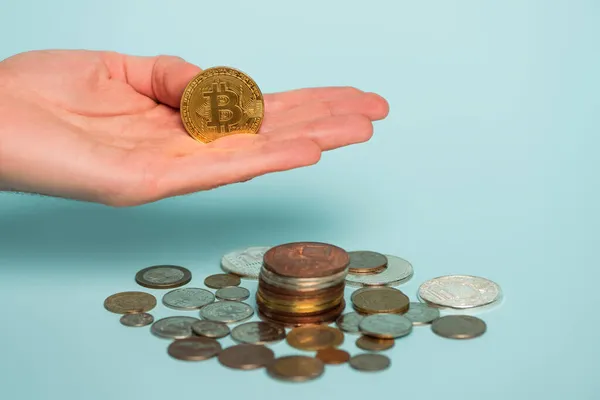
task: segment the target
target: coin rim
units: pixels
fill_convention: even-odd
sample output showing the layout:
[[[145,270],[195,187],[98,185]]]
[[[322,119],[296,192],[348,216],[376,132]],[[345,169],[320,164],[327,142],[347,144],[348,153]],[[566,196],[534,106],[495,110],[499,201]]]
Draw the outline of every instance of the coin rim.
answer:
[[[487,323],[482,319],[475,316],[469,315],[447,315],[439,318],[431,324],[431,330],[437,335],[444,338],[459,340],[463,340],[474,339],[480,337],[487,332]],[[465,336],[463,335],[458,336],[454,335],[444,335],[442,331],[439,330],[438,325],[449,319],[453,318],[465,318],[472,319],[483,324],[483,329],[479,331],[474,335]]]
[[[192,278],[192,274],[190,270],[182,266],[165,264],[163,265],[155,265],[144,268],[136,273],[135,278],[136,283],[144,287],[152,289],[171,289],[180,287],[185,285],[190,282]],[[181,271],[184,275],[180,280],[167,284],[155,284],[148,281],[143,278],[143,275],[148,271],[152,269],[165,268],[165,267],[170,268],[177,269]]]

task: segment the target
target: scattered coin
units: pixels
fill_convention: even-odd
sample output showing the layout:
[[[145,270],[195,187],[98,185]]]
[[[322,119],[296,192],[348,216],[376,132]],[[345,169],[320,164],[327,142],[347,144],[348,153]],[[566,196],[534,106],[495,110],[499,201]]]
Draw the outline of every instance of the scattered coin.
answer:
[[[438,309],[430,307],[426,304],[421,303],[417,302],[411,302],[408,311],[402,315],[412,321],[413,325],[424,325],[429,324],[436,319],[440,317],[440,313]]]
[[[120,319],[121,324],[125,326],[132,327],[141,327],[146,326],[154,322],[154,317],[150,314],[144,312],[140,313],[132,313],[124,314]]]
[[[360,333],[359,325],[360,321],[365,317],[355,312],[350,312],[339,316],[336,322],[337,327],[345,332],[350,333]]]
[[[264,268],[280,276],[296,278],[315,278],[329,276],[345,271],[349,264],[349,257],[347,252],[339,247],[329,244],[317,242],[297,242],[295,243],[288,243],[270,248],[265,254],[264,259]]]
[[[225,323],[205,320],[198,320],[191,325],[192,331],[197,335],[215,339],[222,338],[230,334],[230,329]]]
[[[359,325],[360,329],[365,335],[384,339],[388,339],[404,337],[412,332],[413,325],[412,321],[402,315],[394,314],[374,314],[364,318]]]
[[[393,347],[395,343],[395,339],[382,339],[366,336],[360,336],[356,342],[356,346],[364,350],[371,351],[383,351],[389,349]]]
[[[220,289],[226,287],[234,286],[238,286],[241,282],[240,277],[230,274],[216,274],[207,277],[204,281],[204,283],[207,287],[215,289]]]
[[[353,356],[349,361],[351,367],[357,370],[367,372],[375,372],[384,370],[388,368],[391,364],[391,360],[387,356],[380,354],[374,354],[368,353],[366,354],[361,354]]]
[[[225,349],[219,354],[218,359],[221,364],[232,369],[251,370],[267,366],[272,363],[275,357],[272,350],[263,345],[249,344],[238,344]]]
[[[350,258],[349,273],[356,274],[373,274],[382,272],[387,266],[388,261],[385,255],[371,251],[352,251],[348,253]]]
[[[229,323],[240,322],[250,318],[254,313],[253,308],[246,303],[234,301],[219,301],[205,306],[200,311],[200,315],[203,319],[218,322]]]
[[[501,289],[496,283],[487,279],[481,277],[466,275],[449,275],[435,278],[425,282],[419,287],[418,295],[422,300],[439,306],[460,309],[474,308],[484,306],[492,303],[498,300],[501,295]]]
[[[222,350],[220,343],[214,339],[203,337],[190,337],[188,338],[174,340],[168,347],[168,354],[174,358],[186,361],[199,361],[211,358],[217,355]]]
[[[315,379],[321,376],[324,372],[324,364],[319,358],[304,356],[285,356],[275,359],[267,368],[267,373],[272,377],[281,380],[295,382],[301,382]]]
[[[240,343],[257,344],[276,343],[286,338],[286,332],[283,327],[265,322],[253,322],[255,321],[241,324],[232,329],[231,336],[233,340]]]
[[[185,310],[190,310],[199,309],[208,304],[212,303],[215,299],[215,295],[206,289],[198,288],[191,288],[183,288],[175,289],[165,294],[162,300],[164,305],[172,309]]]
[[[347,362],[350,358],[350,354],[346,351],[334,348],[328,348],[324,349],[317,350],[316,357],[318,358],[326,364],[342,364]]]
[[[459,339],[470,339],[478,337],[482,335],[486,332],[487,327],[484,321],[474,316],[462,315],[449,315],[440,318],[434,321],[431,326],[433,332],[438,335],[446,338]]]
[[[191,326],[195,322],[200,320],[197,318],[186,316],[172,316],[160,319],[154,322],[151,327],[151,333],[161,338],[174,339],[184,339],[192,336],[192,331]]]
[[[130,291],[128,292],[122,292],[114,294],[106,298],[104,304],[105,309],[111,312],[119,314],[138,313],[150,311],[156,306],[156,298],[152,295],[147,293],[135,291]]]
[[[316,325],[314,326],[304,326],[295,328],[290,331],[287,336],[287,343],[293,347],[302,350],[314,351],[331,347],[336,347],[342,344],[344,340],[344,334],[338,329],[322,325]]]
[[[413,277],[413,267],[409,262],[399,257],[385,254],[388,261],[387,266],[384,270],[379,273],[373,274],[359,274],[347,273],[346,280],[347,285],[356,287],[367,286],[397,286],[407,282]]]
[[[236,250],[226,254],[222,257],[221,266],[224,271],[244,278],[253,279],[258,279],[263,262],[264,254],[268,251],[270,247],[264,246],[254,246],[240,250]]]
[[[356,290],[351,296],[351,300],[355,309],[362,314],[385,313],[405,313],[409,308],[410,300],[403,292],[398,289],[382,286],[384,287],[367,287]]]
[[[138,284],[145,287],[156,289],[164,289],[180,287],[190,282],[192,276],[190,271],[184,267],[172,265],[157,265],[142,269],[136,274],[135,279]]]
[[[242,301],[248,299],[250,295],[249,290],[242,287],[233,286],[229,287],[224,287],[217,290],[215,294],[216,298],[222,300],[238,301]]]

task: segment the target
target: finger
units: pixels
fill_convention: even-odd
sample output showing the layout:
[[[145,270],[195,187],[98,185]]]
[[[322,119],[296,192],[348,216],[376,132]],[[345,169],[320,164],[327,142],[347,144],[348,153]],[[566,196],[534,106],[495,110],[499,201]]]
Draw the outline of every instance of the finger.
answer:
[[[305,88],[264,95],[265,109],[266,112],[277,112],[289,109],[310,102],[319,101],[348,96],[355,96],[364,92],[354,87],[319,87],[317,88]]]

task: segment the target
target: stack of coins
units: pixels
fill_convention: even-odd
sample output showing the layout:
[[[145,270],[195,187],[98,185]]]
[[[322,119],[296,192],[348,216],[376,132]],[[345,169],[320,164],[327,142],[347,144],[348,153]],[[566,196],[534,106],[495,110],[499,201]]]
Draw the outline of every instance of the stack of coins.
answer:
[[[260,273],[256,298],[259,317],[268,322],[290,327],[312,324],[330,323],[336,320],[345,308],[344,294],[345,282],[350,259],[346,251],[334,245],[316,242],[297,242],[280,245],[272,248],[265,253]]]

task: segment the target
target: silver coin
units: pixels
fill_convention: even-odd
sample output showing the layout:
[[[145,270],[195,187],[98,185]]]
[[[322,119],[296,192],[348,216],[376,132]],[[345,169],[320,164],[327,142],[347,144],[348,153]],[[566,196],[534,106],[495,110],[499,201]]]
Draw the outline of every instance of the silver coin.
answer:
[[[243,287],[235,286],[229,286],[231,287],[226,287],[218,289],[215,294],[216,298],[222,300],[241,301],[245,300],[249,298],[250,294],[249,290]]]
[[[147,313],[129,313],[123,315],[120,319],[121,324],[125,326],[132,327],[141,327],[146,326],[154,322],[154,318],[151,314]]]
[[[151,327],[151,332],[158,337],[172,339],[180,339],[187,338],[192,336],[192,331],[191,327],[195,321],[199,321],[199,318],[184,316],[174,316],[170,317],[166,317],[155,321]]]
[[[347,269],[335,274],[326,277],[308,278],[296,278],[284,277],[276,274],[263,267],[260,273],[260,279],[266,283],[279,288],[297,291],[314,291],[335,286],[344,282],[348,273]]]
[[[232,339],[239,343],[257,344],[276,343],[286,338],[286,332],[283,327],[265,322],[248,322],[243,324],[239,325],[232,329],[231,334]]]
[[[354,274],[348,273],[345,279],[347,285],[356,287],[365,286],[397,286],[407,282],[412,278],[414,271],[412,265],[407,261],[399,257],[391,255],[385,255],[388,260],[387,268],[380,273],[372,274]]]
[[[191,272],[184,267],[172,265],[156,265],[139,270],[135,277],[136,282],[142,286],[150,288],[161,289],[173,288],[185,285],[191,281]]]
[[[360,333],[359,325],[360,321],[365,317],[355,312],[350,312],[345,314],[341,315],[337,318],[336,323],[337,327],[341,330],[348,333]]]
[[[412,321],[413,325],[425,325],[430,323],[440,317],[440,311],[436,308],[431,307],[426,304],[421,303],[417,302],[411,302],[409,306],[409,310],[402,315]]]
[[[419,298],[429,303],[442,307],[461,309],[480,307],[490,304],[498,300],[501,296],[501,289],[496,283],[490,280],[480,277],[468,275],[449,275],[435,278],[425,282],[419,287],[418,294]]]
[[[215,299],[215,295],[211,292],[205,289],[199,288],[191,288],[181,288],[170,291],[164,295],[162,300],[164,305],[172,309],[185,310],[190,310],[199,309],[208,304],[212,303]]]
[[[412,321],[402,315],[396,314],[375,314],[364,317],[359,326],[361,332],[368,336],[384,339],[400,338],[411,333],[413,326]]]
[[[368,353],[366,354],[361,354],[353,356],[349,361],[350,366],[355,369],[366,372],[375,372],[384,370],[388,368],[391,364],[391,360],[387,356],[380,354],[374,354]]]
[[[241,302],[224,300],[207,305],[200,310],[200,315],[203,319],[218,322],[229,323],[240,322],[250,318],[254,313],[253,308],[248,304]]]
[[[262,265],[264,254],[271,248],[266,246],[254,246],[243,249],[236,250],[226,254],[222,257],[221,264],[222,269],[226,272],[241,276],[242,277],[252,279],[258,279]]]
[[[197,320],[191,327],[193,332],[197,335],[206,337],[211,338],[222,338],[230,334],[230,328],[225,324],[221,322],[217,322],[205,320]]]

